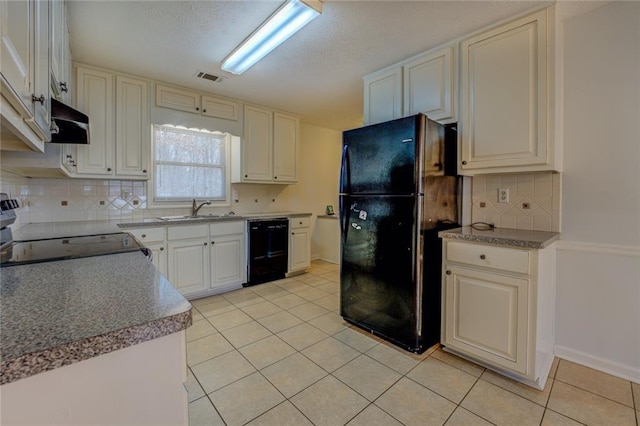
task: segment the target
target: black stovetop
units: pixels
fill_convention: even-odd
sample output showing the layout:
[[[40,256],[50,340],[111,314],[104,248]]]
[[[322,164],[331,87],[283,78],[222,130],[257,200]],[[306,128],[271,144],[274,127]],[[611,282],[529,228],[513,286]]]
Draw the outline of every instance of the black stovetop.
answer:
[[[103,255],[130,252],[143,249],[143,246],[139,243],[128,233],[116,233],[114,234],[107,234],[24,241],[15,241],[0,252],[0,266],[4,267],[49,261],[62,260]]]

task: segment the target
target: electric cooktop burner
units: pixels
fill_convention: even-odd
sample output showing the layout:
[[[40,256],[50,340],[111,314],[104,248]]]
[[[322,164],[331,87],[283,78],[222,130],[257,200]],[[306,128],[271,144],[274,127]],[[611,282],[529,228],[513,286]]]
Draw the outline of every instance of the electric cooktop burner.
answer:
[[[0,266],[4,267],[49,261],[53,261],[120,253],[137,251],[141,251],[148,256],[147,249],[139,243],[128,233],[108,234],[26,241],[15,241],[0,251]]]

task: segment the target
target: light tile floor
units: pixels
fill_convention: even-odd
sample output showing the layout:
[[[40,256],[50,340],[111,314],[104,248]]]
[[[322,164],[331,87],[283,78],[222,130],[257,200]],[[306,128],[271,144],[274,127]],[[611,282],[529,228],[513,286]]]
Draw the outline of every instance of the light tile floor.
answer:
[[[339,274],[337,265],[316,261],[307,274],[193,301],[194,324],[187,330],[188,388],[190,425],[377,425],[591,425],[640,426],[640,385],[563,360],[556,360],[544,391],[537,391],[443,351],[437,346],[420,355],[408,353],[345,323],[339,315]]]

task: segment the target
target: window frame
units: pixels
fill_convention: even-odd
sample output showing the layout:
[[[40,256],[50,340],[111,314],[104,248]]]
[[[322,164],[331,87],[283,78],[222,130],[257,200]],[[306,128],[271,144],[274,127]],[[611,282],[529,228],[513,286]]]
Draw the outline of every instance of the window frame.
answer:
[[[229,132],[214,131],[199,128],[168,124],[151,124],[151,172],[147,184],[147,207],[166,208],[171,207],[175,208],[180,207],[191,207],[193,198],[189,199],[161,200],[156,200],[155,187],[156,179],[155,179],[157,163],[155,152],[156,140],[156,130],[165,127],[177,129],[186,133],[195,133],[197,132],[224,135],[224,163],[223,168],[224,172],[225,184],[224,190],[225,194],[225,199],[211,200],[210,207],[223,206],[231,206],[231,142],[232,136]],[[197,202],[208,201],[208,198],[195,198]],[[183,164],[200,165],[200,163],[178,163]]]

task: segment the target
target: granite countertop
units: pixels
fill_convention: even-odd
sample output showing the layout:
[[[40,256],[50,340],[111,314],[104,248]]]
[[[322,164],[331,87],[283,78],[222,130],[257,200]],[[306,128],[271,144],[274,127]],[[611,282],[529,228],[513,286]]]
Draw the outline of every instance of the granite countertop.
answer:
[[[478,242],[486,244],[522,248],[541,249],[548,246],[560,237],[560,233],[540,231],[521,230],[506,228],[496,228],[489,230],[478,230],[466,225],[465,227],[438,232],[438,236],[444,238]]]
[[[191,218],[183,216],[176,216],[169,220],[164,220],[160,218],[149,218],[136,222],[122,222],[117,225],[120,229],[147,227],[204,223],[218,222],[223,221],[233,221],[259,218],[282,217],[299,217],[310,216],[313,214],[304,212],[282,211],[284,212],[267,212],[245,213],[230,215],[203,215],[196,218]]]
[[[192,325],[191,305],[140,252],[126,253],[6,267],[2,268],[0,275],[0,321],[2,328],[0,339],[0,384],[4,384],[183,330]]]

